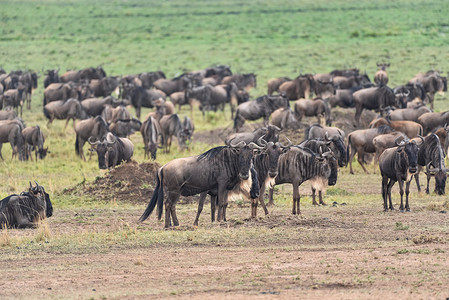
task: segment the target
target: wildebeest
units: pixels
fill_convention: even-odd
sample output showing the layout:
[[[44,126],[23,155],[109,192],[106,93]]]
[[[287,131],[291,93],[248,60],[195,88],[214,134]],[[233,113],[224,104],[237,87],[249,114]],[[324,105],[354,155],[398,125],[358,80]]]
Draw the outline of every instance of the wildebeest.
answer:
[[[432,110],[424,105],[423,105],[412,108],[405,108],[392,110],[387,112],[387,118],[390,120],[395,121],[406,120],[411,121],[418,122],[418,118],[422,115],[428,112],[432,112]]]
[[[285,129],[290,128],[295,129],[299,128],[299,123],[296,118],[294,113],[290,107],[285,107],[287,108],[280,108],[274,111],[271,115],[271,124],[281,129]]]
[[[354,174],[352,167],[352,162],[356,152],[358,157],[357,160],[365,172],[365,173],[369,173],[368,172],[364,165],[365,162],[364,157],[364,153],[374,153],[375,151],[373,142],[373,138],[381,134],[391,133],[393,130],[389,125],[384,125],[377,128],[363,129],[358,130],[351,132],[348,136],[348,140],[347,151],[349,158],[350,173]]]
[[[162,133],[161,134],[161,129],[158,121],[151,116],[145,120],[142,124],[140,129],[142,136],[144,144],[144,160],[147,156],[149,158],[151,153],[151,158],[155,161],[158,147],[159,137]]]
[[[59,83],[60,81],[59,74],[59,69],[55,69],[51,70],[47,70],[45,75],[44,82],[44,88],[47,88],[50,84],[55,83]]]
[[[46,87],[44,91],[43,106],[50,102],[55,101],[62,100],[66,100],[70,98],[74,98],[80,100],[81,100],[81,93],[77,86],[73,83],[53,83]]]
[[[385,108],[389,106],[398,108],[400,107],[405,108],[407,103],[397,103],[395,94],[392,89],[387,86],[382,86],[380,87],[376,87],[363,89],[358,91],[353,94],[355,106],[356,107],[355,120],[356,126],[359,126],[360,122],[360,119],[363,109],[378,110],[382,113],[384,112]]]
[[[78,82],[82,80],[85,80],[89,82],[94,79],[101,79],[105,77],[106,77],[106,73],[102,67],[100,65],[96,68],[91,67],[79,70],[70,70],[66,72],[62,75],[60,77],[61,82],[70,82],[68,81]]]
[[[284,82],[291,81],[291,79],[287,77],[277,77],[279,78],[274,78],[269,80],[267,84],[268,89],[267,91],[267,95],[271,96],[275,91],[279,92],[279,88]]]
[[[45,139],[43,134],[39,126],[28,127],[23,129],[22,132],[25,144],[26,156],[32,158],[31,151],[35,150],[35,158],[37,162],[38,154],[40,159],[44,159],[47,154],[48,147],[44,149],[44,145]]]
[[[380,156],[386,149],[391,148],[397,146],[396,143],[408,138],[404,133],[398,131],[394,131],[386,134],[380,134],[373,138],[373,143],[375,150],[374,165],[377,165]]]
[[[144,72],[139,74],[138,77],[141,81],[142,83],[142,87],[149,89],[153,87],[154,82],[158,80],[159,79],[165,79],[166,77],[164,73],[164,72],[160,71],[150,72]]]
[[[376,64],[379,69],[375,74],[374,79],[375,84],[378,86],[383,86],[387,84],[389,80],[386,70],[390,65],[390,63],[386,64],[384,63],[378,64],[380,63],[376,63]]]
[[[425,102],[426,98],[426,92],[424,89],[423,85],[420,83],[409,83],[409,84],[398,86],[394,88],[394,92],[397,97],[406,97],[408,103],[416,99],[418,99],[424,102]]]
[[[223,78],[221,83],[227,85],[231,83],[235,83],[236,84],[238,89],[240,90],[244,90],[248,91],[252,88],[258,87],[257,86],[257,82],[256,75],[253,73],[250,73],[246,74],[234,74]]]
[[[399,185],[401,200],[400,210],[410,211],[409,200],[409,192],[410,184],[414,174],[418,171],[418,157],[419,145],[414,141],[404,140],[396,145],[397,147],[386,149],[379,158],[379,165],[382,178],[382,196],[384,204],[384,211],[390,210],[394,210],[391,198],[391,191],[394,184],[398,181]],[[405,189],[406,199],[405,207],[403,202],[404,186],[404,181],[406,185]],[[389,201],[389,207],[387,204],[387,196]]]
[[[354,99],[353,95],[355,92],[368,87],[371,87],[371,85],[367,86],[358,86],[348,89],[337,89],[335,90],[335,94],[327,98],[327,101],[330,107],[333,108],[338,106],[344,108],[350,108],[355,106]]]
[[[12,110],[0,110],[0,120],[10,120],[15,119],[17,118],[17,114]]]
[[[161,220],[164,200],[164,192],[167,196],[165,203],[165,229],[172,225],[171,219],[173,219],[173,225],[178,227],[179,223],[176,213],[176,204],[180,196],[190,196],[217,189],[218,203],[219,207],[217,220],[221,221],[225,219],[225,212],[227,205],[227,191],[232,188],[241,181],[245,181],[250,179],[250,169],[252,164],[253,152],[253,144],[247,145],[243,142],[235,144],[231,143],[225,146],[221,146],[213,148],[202,154],[197,156],[176,159],[169,162],[160,168],[157,173],[157,183],[151,199],[139,222],[142,222],[147,219],[157,205],[158,207],[158,218]]]
[[[279,86],[279,93],[284,93],[288,100],[296,100],[302,98],[309,98],[311,93],[314,89],[314,79],[312,74],[307,74],[303,75],[301,74],[293,80],[285,82]]]
[[[111,95],[111,93],[117,89],[119,84],[119,79],[117,76],[113,77],[109,76],[110,77],[105,77],[101,79],[95,79],[90,81],[89,86],[92,91],[94,95],[94,97],[106,97]]]
[[[25,151],[25,143],[22,135],[23,125],[21,121],[16,119],[12,120],[4,120],[0,121],[0,157],[3,161],[3,157],[1,151],[3,143],[10,143],[12,150],[12,159],[18,154],[19,160],[23,160],[26,158]]]
[[[422,136],[423,134],[423,128],[419,123],[412,121],[391,121],[385,118],[379,118],[375,119],[369,124],[369,128],[376,128],[385,125],[387,125],[394,129],[394,130],[399,131],[405,134],[409,139],[414,138],[418,136]]]
[[[422,138],[422,142],[419,148],[418,155],[418,170],[415,175],[415,179],[419,193],[421,189],[419,182],[419,174],[422,168],[425,167],[425,172],[427,179],[426,193],[429,194],[430,193],[429,186],[431,177],[434,176],[435,178],[435,192],[439,195],[445,195],[445,189],[448,169],[445,167],[443,150],[439,139],[437,135],[433,133],[423,138],[422,137],[413,139],[417,142]]]
[[[447,156],[449,145],[449,140],[448,135],[449,129],[449,125],[445,124],[445,126],[437,129],[434,132],[439,138],[442,148],[444,156],[445,157]]]
[[[336,90],[333,82],[333,78],[328,79],[330,80],[316,79],[314,75],[315,80],[314,85],[314,92],[317,98],[318,97],[324,99],[328,98],[335,94]]]
[[[19,81],[20,85],[22,85],[24,89],[24,96],[27,106],[26,104],[27,109],[31,109],[31,101],[32,93],[33,89],[36,89],[38,84],[37,79],[38,81],[38,75],[34,72],[30,71],[26,71],[21,73],[19,77]]]
[[[183,74],[181,75],[170,80],[171,79],[162,79],[164,78],[159,79],[153,83],[153,86],[158,89],[162,91],[168,96],[175,92],[183,91],[192,86],[191,77],[187,74]]]
[[[424,134],[426,135],[431,132],[440,127],[442,127],[449,123],[449,111],[444,111],[446,112],[428,112],[423,114],[418,118],[417,122],[423,126]]]
[[[45,105],[43,110],[45,116],[48,120],[47,127],[52,123],[55,118],[61,120],[66,119],[66,122],[64,128],[65,130],[71,118],[75,129],[75,119],[85,119],[87,116],[80,103],[77,99],[69,98],[70,99],[50,102]]]
[[[300,99],[295,102],[294,107],[295,114],[297,122],[300,122],[304,116],[310,117],[312,116],[316,116],[319,124],[321,124],[321,117],[325,116],[324,117],[326,125],[331,126],[331,113],[329,107],[327,103],[321,99],[317,98],[312,100],[308,99]]]
[[[186,142],[188,141],[191,136],[191,132],[188,128],[184,128],[182,122],[177,114],[173,114],[171,115],[167,115],[162,117],[159,122],[160,124],[162,135],[162,142],[163,148],[166,153],[169,153],[170,151],[172,140],[172,136],[174,135],[177,137],[179,150],[184,150],[187,146]]]
[[[109,124],[109,131],[118,137],[128,137],[132,134],[133,134],[137,131],[139,131],[142,125],[141,121],[135,118],[132,118],[128,119],[119,119]]]
[[[124,120],[133,118],[131,114],[124,105],[120,105],[116,107],[110,106],[112,105],[106,105],[101,113],[101,117],[109,124],[115,122],[119,120]]]
[[[322,176],[326,178],[329,178],[331,172],[328,159],[332,154],[331,152],[321,153],[317,154],[306,148],[295,147],[291,147],[286,153],[279,158],[278,167],[278,174],[275,179],[275,185],[290,183],[293,187],[293,203],[292,214],[300,214],[300,201],[299,186],[306,181],[317,176]],[[273,204],[273,186],[269,193],[269,204]]]
[[[154,100],[154,105],[156,109],[161,116],[166,115],[174,114],[175,113],[175,109],[173,103],[170,101],[166,101],[161,98]]]
[[[95,140],[103,140],[109,131],[108,125],[105,121],[101,116],[96,116],[96,117],[81,121],[76,124],[75,129],[76,137],[75,144],[75,148],[76,152],[82,159],[86,160],[84,155],[83,148],[84,145],[87,140],[92,137]]]
[[[249,101],[241,104],[237,107],[236,114],[234,120],[234,130],[237,132],[244,125],[245,120],[256,120],[260,118],[264,118],[264,125],[266,126],[268,122],[269,116],[277,109],[283,107],[289,107],[289,101],[283,94],[275,96],[262,96],[253,101]]]
[[[344,142],[345,138],[345,133],[340,129],[336,127],[331,127],[323,126],[319,124],[313,124],[305,130],[305,140],[323,140],[329,143],[331,149],[338,161],[339,167],[343,167],[347,165],[348,159],[348,154],[346,150]]]
[[[118,164],[124,161],[127,162],[131,161],[132,156],[134,151],[134,145],[129,139],[125,138],[118,137],[113,134],[110,131],[102,141],[98,140],[94,141],[91,136],[88,140],[92,147],[97,153],[98,157],[99,167],[101,169],[113,169]]]
[[[25,96],[24,89],[19,86],[19,88],[17,89],[10,89],[4,92],[2,96],[3,100],[3,109],[15,109],[17,114],[19,115],[19,107],[20,109],[20,115],[22,118],[23,105],[25,98]]]
[[[423,85],[424,89],[428,95],[428,99],[430,103],[430,106],[433,110],[433,103],[434,97],[436,93],[441,92],[447,91],[447,78],[441,76],[438,72],[434,71],[429,71],[425,73],[418,73],[408,82],[412,84],[415,83],[420,83]]]
[[[53,213],[53,207],[48,193],[46,193],[44,187],[40,186],[37,182],[34,188],[31,183],[28,192],[24,192],[19,195],[11,195],[0,201],[0,226],[10,228],[36,228],[41,220],[51,217]]]
[[[251,132],[245,132],[233,133],[228,136],[225,141],[226,144],[230,142],[231,140],[236,143],[242,141],[248,144],[248,143],[252,142],[257,143],[262,136],[263,140],[267,142],[273,142],[275,143],[279,141],[279,134],[280,130],[277,126],[271,125],[267,125],[269,126],[260,127]]]
[[[115,98],[111,96],[106,96],[108,97],[100,98],[91,98],[85,99],[81,101],[81,105],[84,110],[88,116],[90,116],[94,117],[101,114],[104,109],[106,105],[117,106],[120,102],[115,99]]]
[[[361,75],[360,73],[359,75],[345,76],[334,76],[333,78],[333,82],[334,86],[338,89],[349,89],[358,86],[362,86],[366,84],[370,84],[371,82],[369,78],[366,74]]]
[[[177,92],[173,93],[169,96],[170,100],[173,104],[174,106],[178,105],[178,109],[180,112],[182,104],[183,105],[185,105],[189,104],[185,96],[185,91],[180,91],[182,92]]]
[[[127,85],[123,88],[122,99],[126,99],[130,101],[131,105],[136,109],[136,115],[138,119],[140,119],[141,111],[141,107],[153,108],[154,106],[153,102],[160,98],[165,98],[165,96],[154,90],[149,90],[139,86]]]

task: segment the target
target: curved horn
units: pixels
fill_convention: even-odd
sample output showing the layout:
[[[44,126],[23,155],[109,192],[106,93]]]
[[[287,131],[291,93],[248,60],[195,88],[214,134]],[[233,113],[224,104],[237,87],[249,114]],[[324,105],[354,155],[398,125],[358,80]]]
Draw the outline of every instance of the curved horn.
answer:
[[[264,135],[263,135],[257,140],[257,144],[259,145],[263,145],[265,148],[267,144],[268,144],[266,140],[262,139],[266,136]]]
[[[100,141],[94,141],[96,142],[91,141],[92,137],[92,136],[88,138],[88,140],[89,144],[94,145],[100,144]]]
[[[288,144],[286,145],[281,144],[283,143],[278,142],[276,142],[280,144],[279,145],[283,148],[288,148],[292,146],[293,144],[289,139],[287,136],[286,138],[288,142]]]
[[[117,138],[112,134],[108,134],[106,137],[106,142],[109,144],[114,144],[117,140]]]
[[[424,143],[425,142],[423,137],[420,135],[416,136],[421,139],[421,143],[420,143],[416,145],[420,145]]]
[[[400,136],[395,139],[395,143],[397,146],[401,146],[405,145],[406,141],[406,138],[404,138],[401,136]],[[400,139],[403,138],[403,139],[399,144],[398,141]]]
[[[246,144],[246,142],[242,141],[238,142],[240,143],[234,144],[231,142],[236,138],[234,137],[233,139],[229,141],[229,146],[235,148],[240,147],[244,147]]]
[[[260,146],[253,142],[251,142],[248,144],[248,148],[249,146],[252,150],[253,149],[265,150],[267,146],[267,144],[263,146]],[[239,144],[243,142],[244,143],[243,141],[239,143]]]
[[[325,132],[325,137],[326,141],[327,141],[331,140],[329,138],[328,131]]]

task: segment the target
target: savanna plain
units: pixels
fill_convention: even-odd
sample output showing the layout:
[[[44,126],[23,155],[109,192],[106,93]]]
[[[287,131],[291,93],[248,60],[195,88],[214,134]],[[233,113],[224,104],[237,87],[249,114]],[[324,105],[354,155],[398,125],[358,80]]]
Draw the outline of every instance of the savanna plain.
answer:
[[[356,67],[373,78],[377,62],[389,62],[390,87],[404,84],[417,73],[435,69],[447,73],[449,69],[449,6],[442,1],[341,1],[186,1],[182,0],[168,1],[0,1],[0,64],[6,71],[31,69],[39,73],[39,86],[33,93],[31,110],[24,109],[23,119],[28,126],[41,125],[50,153],[43,161],[11,161],[11,147],[6,143],[2,149],[5,160],[0,161],[0,197],[22,192],[35,180],[46,188],[54,207],[53,217],[47,219],[36,229],[3,229],[0,233],[0,299],[96,299],[203,298],[400,299],[446,299],[449,295],[449,229],[447,196],[419,194],[413,182],[411,190],[411,212],[383,212],[380,173],[369,165],[370,174],[365,174],[355,161],[355,176],[344,167],[339,170],[337,185],[328,188],[324,199],[326,206],[312,206],[309,183],[300,186],[302,215],[291,215],[292,194],[290,185],[276,186],[274,206],[269,207],[270,215],[264,216],[261,209],[257,219],[250,219],[250,204],[242,200],[231,201],[227,222],[211,223],[207,204],[198,227],[192,226],[196,212],[197,198],[183,198],[177,208],[180,226],[169,230],[153,215],[142,224],[137,223],[147,204],[156,183],[154,173],[157,167],[175,158],[199,154],[218,144],[233,129],[229,110],[207,113],[204,118],[197,108],[194,113],[195,131],[191,148],[181,153],[175,143],[170,154],[159,152],[157,162],[145,161],[141,133],[130,136],[135,146],[134,161],[110,171],[99,170],[96,157],[85,162],[77,157],[74,147],[75,134],[71,123],[64,131],[64,121],[55,120],[49,128],[42,112],[44,70],[60,68],[60,74],[67,70],[102,65],[108,75],[122,75],[161,70],[170,78],[185,72],[220,64],[229,65],[234,73],[257,73],[257,87],[250,91],[251,99],[265,94],[267,79],[283,76],[295,77],[301,73],[325,73],[337,69]],[[449,110],[448,95],[436,94],[435,111]],[[393,190],[393,202],[398,208],[399,194],[397,185]],[[337,114],[352,118],[355,111],[342,109]],[[300,132],[290,135],[293,142],[299,143],[303,137]],[[182,116],[191,114],[186,107],[177,113]],[[261,122],[248,122],[251,129]]]

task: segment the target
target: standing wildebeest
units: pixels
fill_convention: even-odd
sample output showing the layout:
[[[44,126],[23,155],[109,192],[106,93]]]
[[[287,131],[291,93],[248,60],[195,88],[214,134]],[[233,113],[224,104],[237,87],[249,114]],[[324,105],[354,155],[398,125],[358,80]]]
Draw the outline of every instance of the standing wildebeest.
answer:
[[[330,80],[315,79],[314,86],[314,92],[317,98],[318,97],[324,99],[328,98],[335,94],[336,90],[333,82],[333,78],[328,79]]]
[[[330,143],[330,147],[332,151],[337,158],[339,167],[343,167],[347,165],[348,159],[348,154],[344,142],[345,137],[345,133],[340,129],[336,127],[332,127],[322,126],[319,124],[313,124],[305,130],[305,140],[324,140]]]
[[[249,101],[241,104],[237,107],[236,114],[234,120],[234,130],[237,132],[243,125],[246,120],[256,120],[260,118],[264,118],[264,125],[266,126],[268,122],[269,116],[277,109],[283,107],[289,107],[289,102],[287,98],[283,95],[271,96],[262,96],[253,101]]]
[[[408,138],[404,133],[398,131],[394,131],[386,134],[382,134],[377,136],[373,138],[373,143],[375,150],[374,164],[375,166],[379,163],[378,162],[380,156],[386,149],[391,148],[396,146],[396,143]]]
[[[435,192],[439,195],[444,195],[447,176],[448,169],[445,167],[443,150],[441,146],[440,140],[436,134],[433,133],[423,138],[417,138],[413,140],[417,141],[420,139],[424,140],[419,147],[418,158],[418,170],[415,175],[415,179],[419,193],[421,189],[419,181],[419,173],[424,166],[426,168],[425,173],[427,177],[427,182],[426,193],[429,194],[430,193],[429,186],[430,180],[433,175],[435,178]]]
[[[119,137],[128,137],[132,134],[133,134],[137,131],[139,131],[142,125],[141,121],[135,118],[132,118],[128,119],[119,119],[109,124],[109,128],[110,132]]]
[[[257,82],[256,75],[253,73],[250,73],[246,74],[236,74],[224,77],[221,83],[227,85],[231,83],[235,83],[236,84],[238,89],[240,90],[244,90],[248,91],[252,88],[256,88],[257,86]]]
[[[396,145],[398,147],[386,149],[381,155],[379,159],[379,165],[382,177],[382,195],[384,203],[384,211],[390,210],[394,210],[391,198],[391,190],[396,181],[398,181],[399,185],[401,200],[400,210],[410,211],[409,202],[409,192],[410,184],[414,174],[418,171],[418,153],[419,149],[418,144],[414,141],[404,140]],[[405,192],[406,196],[406,201],[405,208],[403,203],[404,185],[404,181],[406,184]],[[389,208],[387,204],[387,196],[389,201]]]
[[[439,138],[442,148],[444,156],[445,158],[448,152],[449,144],[448,131],[449,133],[449,125],[445,124],[445,126],[437,129],[434,132]]]
[[[19,85],[19,89],[10,89],[4,92],[3,97],[3,109],[12,108],[10,109],[15,109],[17,114],[19,115],[19,106],[20,108],[20,117],[22,117],[23,105],[24,99],[25,101],[25,96],[24,89]]]
[[[268,127],[261,127],[256,129],[252,132],[248,132],[232,133],[226,138],[225,143],[228,144],[231,140],[235,143],[242,141],[246,142],[247,144],[251,142],[257,143],[262,136],[263,140],[267,142],[273,142],[275,143],[279,141],[279,134],[280,130],[277,126],[271,125],[266,126]]]
[[[64,131],[68,124],[70,119],[72,119],[74,128],[75,128],[75,119],[86,119],[86,114],[78,100],[73,98],[71,98],[67,100],[62,100],[50,102],[45,105],[43,110],[45,116],[48,120],[47,127],[52,123],[55,118],[61,120],[66,119],[66,124],[65,122]]]
[[[31,151],[34,150],[35,154],[36,162],[38,157],[38,153],[40,159],[44,159],[47,154],[48,147],[44,149],[44,145],[45,139],[43,134],[39,126],[35,126],[33,127],[27,127],[22,130],[22,134],[24,139],[26,149],[26,156],[32,158]]]
[[[155,160],[158,147],[158,141],[162,131],[160,127],[159,122],[154,118],[150,116],[143,122],[140,130],[143,138],[145,154],[144,152],[144,160],[147,156],[149,159],[151,153],[151,159]]]
[[[76,152],[82,159],[86,160],[83,151],[83,147],[86,141],[91,137],[96,140],[103,140],[106,135],[109,131],[108,125],[105,121],[101,116],[96,116],[96,117],[81,121],[76,124],[75,129],[76,137],[75,144],[75,148]]]
[[[333,83],[336,88],[341,89],[349,89],[357,86],[364,85],[372,83],[371,82],[369,78],[366,74],[361,75],[359,74],[360,75],[346,76],[337,76],[333,77]]]
[[[296,118],[294,113],[289,106],[285,108],[280,108],[274,111],[271,115],[271,124],[281,129],[285,129],[290,128],[295,129],[299,128],[299,123]]]
[[[105,105],[105,106],[101,114],[101,116],[108,124],[121,120],[131,119],[132,117],[131,113],[130,113],[124,105],[120,105],[116,107],[110,106],[112,105]]]
[[[423,114],[418,118],[417,122],[421,124],[423,126],[424,134],[426,135],[431,132],[440,127],[442,127],[449,123],[449,111],[444,111],[446,112],[428,112]]]
[[[171,79],[162,79],[164,78],[159,79],[153,83],[153,86],[157,89],[161,90],[163,92],[168,96],[175,92],[183,91],[185,90],[192,85],[190,76],[187,74],[183,74],[181,75],[170,80]]]
[[[387,119],[380,117],[382,118],[373,119],[375,120],[371,121],[368,127],[371,128],[376,128],[385,125],[387,125],[394,129],[394,130],[399,131],[405,134],[409,139],[424,135],[423,134],[423,128],[419,123],[412,121],[391,121]]]
[[[189,128],[184,128],[182,122],[177,114],[173,114],[171,115],[167,115],[162,117],[159,121],[162,132],[162,142],[163,148],[166,153],[169,153],[170,151],[172,140],[172,136],[176,135],[178,142],[178,146],[179,150],[183,150],[187,147],[186,142],[191,137],[191,133]]]
[[[382,114],[387,106],[396,107],[402,106],[402,108],[406,108],[406,103],[401,103],[401,104],[396,101],[396,97],[392,89],[387,86],[380,87],[375,87],[363,89],[358,91],[353,94],[355,106],[356,107],[355,120],[356,126],[359,126],[360,122],[360,119],[363,109],[379,110]]]
[[[70,98],[75,98],[79,100],[81,99],[81,93],[80,91],[74,83],[53,83],[51,84],[45,88],[44,93],[43,104],[45,105],[51,101],[66,100]]]
[[[250,169],[252,164],[253,152],[253,144],[246,145],[243,141],[239,143],[223,146],[215,147],[200,155],[186,158],[180,158],[170,161],[159,169],[157,173],[157,183],[151,199],[139,222],[146,220],[152,212],[157,204],[158,208],[158,218],[161,220],[164,200],[164,191],[167,195],[167,199],[165,202],[165,228],[171,227],[171,219],[172,217],[174,226],[178,226],[179,222],[176,213],[176,204],[180,195],[185,196],[190,196],[217,189],[218,203],[219,207],[217,220],[221,221],[226,219],[225,213],[228,202],[227,196],[229,187],[232,188],[241,181],[245,181],[250,179]]]
[[[154,101],[160,98],[165,98],[165,96],[154,90],[149,90],[139,86],[129,85],[125,85],[123,91],[122,95],[122,99],[126,99],[130,101],[131,105],[136,109],[136,115],[138,119],[140,119],[141,111],[141,107],[154,108]]]
[[[0,157],[3,161],[3,157],[1,151],[3,143],[10,143],[12,150],[12,158],[18,154],[19,160],[23,160],[26,158],[25,151],[25,143],[22,135],[23,125],[21,121],[16,119],[12,120],[4,120],[0,121]]]
[[[27,71],[22,73],[19,77],[19,83],[23,86],[24,90],[24,97],[27,104],[27,106],[26,104],[27,109],[31,109],[31,103],[32,91],[37,88],[37,84],[38,77],[36,73],[31,71]]]
[[[393,130],[389,125],[384,125],[377,128],[363,129],[358,130],[351,132],[348,136],[348,140],[347,151],[349,158],[350,173],[354,174],[352,167],[352,162],[356,153],[358,157],[357,160],[365,172],[365,173],[369,173],[368,172],[364,165],[365,162],[364,157],[364,153],[375,153],[375,148],[373,142],[373,138],[381,134],[391,133]]]
[[[300,214],[300,201],[299,186],[304,182],[317,176],[322,176],[326,178],[330,178],[331,171],[328,159],[333,154],[330,152],[316,154],[307,148],[295,147],[290,147],[292,148],[279,158],[278,167],[278,174],[275,179],[275,185],[288,183],[292,184],[293,190],[293,203],[292,214]],[[274,186],[270,188],[269,197],[269,204],[273,204],[273,192]]]
[[[97,153],[98,157],[99,167],[101,169],[113,169],[118,164],[124,161],[129,162],[133,154],[134,149],[134,145],[129,139],[125,138],[118,137],[113,134],[109,132],[103,141],[93,141],[91,136],[88,140],[92,147]]]
[[[82,80],[86,80],[89,82],[94,79],[101,79],[105,77],[106,77],[106,73],[103,68],[100,66],[96,68],[91,67],[80,70],[72,70],[68,71],[62,75],[60,76],[61,82],[70,82],[68,81],[78,82]]]
[[[291,79],[287,77],[277,77],[279,78],[274,78],[269,80],[267,84],[268,89],[267,94],[270,96],[275,92],[277,91],[278,93],[279,89],[279,88],[284,82],[291,81]]]
[[[335,90],[335,94],[327,98],[327,101],[331,108],[333,108],[339,106],[343,108],[350,108],[355,106],[353,94],[357,91],[358,91],[365,88],[372,87],[371,85],[367,86],[358,86],[348,89],[337,89]]]
[[[374,79],[375,84],[378,86],[383,86],[387,84],[389,80],[386,70],[390,65],[390,63],[386,64],[382,63],[383,64],[376,63],[376,64],[379,69],[375,74]]]
[[[327,102],[321,99],[317,98],[312,100],[306,99],[300,99],[295,102],[294,107],[295,115],[298,122],[300,122],[304,116],[310,117],[312,116],[316,116],[319,124],[321,124],[321,117],[324,116],[326,125],[331,126],[331,119],[330,110]]]
[[[40,221],[44,219],[52,216],[53,210],[49,195],[45,191],[43,187],[36,183],[34,188],[31,183],[28,192],[24,192],[19,195],[11,195],[0,201],[0,226],[10,228],[33,228],[37,227]]]
[[[285,93],[288,100],[296,100],[302,98],[309,98],[311,93],[314,89],[314,80],[312,74],[307,74],[303,75],[301,74],[293,80],[285,82],[279,86],[279,93]]]
[[[160,71],[150,72],[144,72],[139,74],[138,77],[140,79],[142,83],[142,87],[149,89],[153,87],[154,82],[155,82],[159,79],[165,79],[166,77],[164,73],[164,72]]]
[[[114,76],[116,77],[105,77],[101,79],[95,79],[91,81],[90,80],[89,86],[93,93],[95,97],[106,97],[111,95],[111,93],[117,89],[119,84],[119,80],[118,76]]]
[[[84,110],[88,116],[90,116],[94,117],[101,114],[104,109],[106,105],[116,106],[120,103],[112,96],[108,96],[104,98],[90,98],[84,99],[81,103],[81,105]]]
[[[60,81],[59,74],[58,76],[59,69],[54,69],[56,70],[47,70],[45,75],[44,82],[44,88],[47,88],[50,84],[55,83],[59,83]]]
[[[413,108],[406,108],[398,109],[390,111],[387,112],[387,118],[392,121],[396,121],[405,120],[411,121],[418,122],[418,118],[422,115],[428,112],[432,112],[432,110],[426,106],[424,105],[420,105],[422,106],[417,106]]]
[[[435,93],[447,91],[447,78],[441,76],[438,72],[434,71],[429,71],[426,73],[418,73],[408,82],[412,84],[415,83],[420,83],[423,85],[424,89],[428,95],[428,99],[430,103],[430,106],[433,110],[433,104]]]

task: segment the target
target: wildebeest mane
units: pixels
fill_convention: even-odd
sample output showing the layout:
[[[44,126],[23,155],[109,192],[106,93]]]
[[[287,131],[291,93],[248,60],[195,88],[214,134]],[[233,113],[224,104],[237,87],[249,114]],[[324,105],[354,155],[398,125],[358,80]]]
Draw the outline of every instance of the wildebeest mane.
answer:
[[[213,148],[201,154],[197,157],[197,161],[207,160],[211,160],[221,152],[224,148],[227,148],[227,146],[219,146],[214,148]]]

